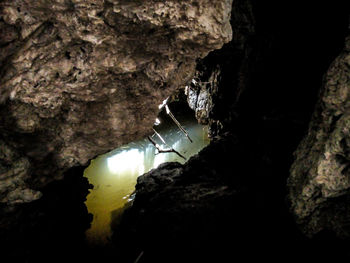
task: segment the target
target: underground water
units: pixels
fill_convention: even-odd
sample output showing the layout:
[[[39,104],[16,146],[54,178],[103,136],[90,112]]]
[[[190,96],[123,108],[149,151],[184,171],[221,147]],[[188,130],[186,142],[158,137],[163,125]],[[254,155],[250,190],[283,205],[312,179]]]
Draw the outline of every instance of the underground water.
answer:
[[[199,124],[193,116],[181,117],[181,125],[185,128],[193,142],[191,143],[181,130],[170,120],[163,118],[161,125],[155,127],[157,131],[168,145],[185,157],[185,159],[174,153],[158,153],[158,151],[148,138],[133,142],[116,149],[93,160],[84,173],[84,175],[94,187],[91,191],[87,198],[86,204],[89,212],[93,215],[93,220],[91,224],[91,228],[87,230],[86,235],[88,242],[94,245],[103,245],[109,242],[112,234],[111,226],[119,220],[124,208],[130,204],[134,198],[133,194],[138,177],[165,162],[176,162],[185,163],[189,158],[197,153],[209,143],[207,127]],[[164,147],[160,139],[155,133],[151,138]]]

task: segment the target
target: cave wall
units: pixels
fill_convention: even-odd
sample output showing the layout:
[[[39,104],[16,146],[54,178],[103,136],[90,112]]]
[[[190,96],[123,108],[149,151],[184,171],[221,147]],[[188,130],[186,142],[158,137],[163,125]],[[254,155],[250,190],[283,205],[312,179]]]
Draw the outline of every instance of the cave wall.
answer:
[[[310,249],[304,234],[312,235],[325,228],[342,235],[347,233],[347,138],[344,130],[347,126],[347,73],[348,45],[332,66],[326,78],[321,98],[311,123],[309,134],[299,147],[289,181],[290,199],[302,231],[298,231],[285,200],[287,194],[286,183],[295,150],[306,132],[314,109],[324,73],[343,47],[348,30],[348,5],[326,1],[315,5],[301,1],[280,1],[236,0],[230,15],[231,1],[111,1],[96,2],[88,1],[1,1],[1,102],[0,143],[1,199],[5,204],[27,202],[39,197],[40,193],[30,189],[40,189],[54,179],[60,178],[63,171],[71,166],[84,164],[94,156],[147,133],[156,115],[159,102],[178,87],[188,85],[187,92],[193,95],[189,100],[201,122],[210,124],[213,144],[184,166],[168,164],[140,178],[134,205],[128,212],[122,224],[125,240],[116,235],[116,243],[122,242],[126,252],[133,250],[127,257],[133,262],[142,249],[146,249],[144,261],[153,262],[162,247],[166,255],[178,254],[182,260],[189,251],[194,260],[203,249],[215,259],[216,252],[223,252],[230,258],[233,252],[245,255],[258,251],[257,257],[271,258],[278,246],[265,250],[263,244],[272,239],[274,245],[293,241],[295,246],[285,246],[283,251],[300,259],[305,251],[313,258],[321,248]],[[196,59],[221,46],[231,38],[231,33],[234,39],[196,64]],[[328,166],[318,174],[318,163]],[[136,240],[138,244],[135,249],[128,246]],[[240,247],[233,245],[244,240]],[[317,149],[310,155],[308,149]],[[223,237],[231,238],[228,243]]]
[[[134,205],[126,213],[120,229],[116,231],[115,238],[118,245],[130,236],[132,240],[140,240],[135,248],[121,247],[135,259],[143,250],[146,263],[173,253],[177,255],[175,262],[190,258],[194,260],[216,259],[221,256],[226,260],[238,255],[256,260],[278,258],[281,253],[297,260],[304,258],[312,261],[329,257],[333,259],[350,256],[347,248],[349,243],[340,232],[347,228],[349,199],[344,195],[339,199],[330,197],[327,201],[320,194],[320,188],[312,188],[314,195],[299,195],[313,185],[311,174],[307,175],[309,169],[315,169],[317,161],[324,158],[324,143],[333,143],[334,139],[322,130],[330,128],[338,133],[343,133],[347,123],[337,118],[331,124],[335,110],[323,117],[319,108],[328,111],[322,100],[326,99],[327,104],[339,103],[338,115],[343,112],[347,103],[348,54],[345,50],[332,66],[327,80],[333,82],[331,94],[321,93],[320,104],[316,105],[324,77],[330,65],[343,49],[345,37],[349,34],[349,4],[330,1],[318,3],[316,13],[315,5],[301,1],[244,1],[236,0],[233,4],[231,19],[233,30],[233,40],[198,62],[194,80],[187,88],[188,101],[200,122],[209,124],[213,143],[184,165],[167,164],[139,178]],[[336,157],[340,163],[339,169],[345,169],[347,164],[346,140],[342,140],[341,156]],[[346,175],[339,174],[341,186],[337,189],[343,194],[347,187]],[[307,132],[315,106],[316,112],[312,120],[308,137],[304,140],[294,156],[294,152]],[[304,214],[309,207],[316,210],[316,214]],[[334,88],[338,76],[343,88]],[[329,232],[319,231],[327,225],[332,226]],[[290,176],[290,168],[296,156],[297,158]],[[313,203],[325,200],[325,206]],[[334,178],[330,169],[331,178],[321,178],[327,180]],[[336,142],[333,149],[340,150]],[[317,221],[318,225],[310,225],[306,225]],[[325,137],[317,138],[317,133]],[[313,152],[315,146],[320,148]],[[309,162],[315,160],[315,165]]]
[[[274,123],[280,126],[283,119],[292,123],[294,132],[289,136],[293,143],[299,143],[307,128],[321,88],[323,76],[334,59],[342,50],[349,26],[349,4],[327,1],[318,4],[317,12],[313,12],[314,8],[313,4],[300,1],[287,1],[283,4],[275,0],[253,1],[236,1],[236,7],[232,10],[231,21],[233,29],[233,40],[224,45],[222,49],[211,52],[197,64],[196,78],[198,85],[191,85],[194,92],[189,99],[191,105],[199,101],[196,96],[207,93],[202,100],[204,105],[208,104],[209,108],[204,115],[203,121],[213,123],[212,128],[213,135],[231,130],[248,132],[257,128],[256,136],[262,136],[262,124],[270,125]],[[285,128],[285,134],[290,132]]]
[[[184,86],[194,75],[196,59],[207,55],[209,51],[219,48],[231,39],[232,31],[229,23],[232,0],[168,1],[81,1],[77,0],[61,1],[15,1],[9,0],[0,2],[0,133],[0,179],[0,202],[12,204],[32,201],[40,197],[40,192],[36,191],[55,179],[61,179],[64,171],[75,165],[85,165],[92,158],[149,133],[158,112],[158,105],[177,88]]]
[[[350,36],[346,39],[344,49],[330,66],[324,79],[324,83],[317,106],[310,124],[307,136],[303,139],[295,153],[296,159],[291,168],[291,174],[288,181],[288,185],[290,192],[289,197],[292,209],[305,234],[312,236],[324,229],[333,232],[343,238],[350,238],[349,220],[350,212],[349,208],[350,192],[349,154],[350,144],[349,130],[350,126],[350,92]]]
[[[241,103],[241,96],[250,85],[256,61],[259,58],[257,53],[259,48],[256,36],[256,21],[252,1],[239,1],[234,3],[231,15],[231,23],[233,31],[233,39],[219,50],[212,52],[206,57],[198,62],[194,79],[187,88],[187,98],[189,106],[195,111],[195,114],[200,123],[209,125],[209,132],[210,138],[222,134],[235,128],[239,115],[244,114],[250,107],[238,112],[238,108]]]
[[[348,97],[348,43],[350,8],[348,3],[325,1],[319,4],[316,13],[312,4],[303,4],[299,1],[282,3],[275,1],[236,1],[237,7],[232,12],[233,40],[222,48],[211,53],[198,64],[196,73],[197,81],[189,87],[188,101],[201,121],[209,124],[211,137],[228,133],[235,133],[253,151],[261,151],[262,166],[260,180],[266,187],[273,186],[274,197],[282,200],[287,194],[291,211],[302,231],[310,237],[327,235],[348,238],[349,232],[347,225],[349,216],[348,207],[348,147],[346,131],[348,124],[346,120]]]

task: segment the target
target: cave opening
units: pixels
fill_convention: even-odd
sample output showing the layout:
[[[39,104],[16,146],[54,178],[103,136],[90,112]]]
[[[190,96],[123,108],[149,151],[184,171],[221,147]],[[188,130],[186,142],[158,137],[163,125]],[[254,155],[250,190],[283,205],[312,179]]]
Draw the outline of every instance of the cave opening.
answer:
[[[86,232],[87,243],[91,246],[104,246],[110,243],[114,228],[116,227],[121,217],[124,210],[131,205],[134,198],[134,192],[138,177],[166,162],[178,162],[183,164],[202,149],[210,143],[207,126],[198,123],[193,110],[189,108],[183,90],[177,92],[170,101],[164,100],[162,105],[159,105],[160,111],[153,128],[154,134],[148,139],[147,137],[129,143],[115,149],[92,160],[84,172],[84,177],[88,179],[89,183],[93,186],[88,195],[85,203],[89,212],[93,215],[92,219],[91,226]],[[174,152],[160,152],[166,148],[172,149]],[[154,143],[161,148],[157,149]]]

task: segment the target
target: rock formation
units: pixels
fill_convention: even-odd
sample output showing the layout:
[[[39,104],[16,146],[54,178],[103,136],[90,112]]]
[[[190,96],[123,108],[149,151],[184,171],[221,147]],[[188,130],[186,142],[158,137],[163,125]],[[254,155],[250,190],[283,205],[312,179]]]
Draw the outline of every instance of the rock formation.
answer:
[[[233,40],[221,49],[213,52],[198,63],[195,81],[187,87],[188,101],[201,122],[210,124],[213,141],[209,146],[183,166],[173,163],[165,164],[158,169],[139,177],[134,205],[128,209],[114,238],[132,262],[143,250],[143,262],[154,262],[156,258],[178,261],[190,258],[195,262],[205,261],[211,255],[211,261],[225,262],[215,257],[233,258],[240,255],[257,260],[274,258],[279,253],[292,256],[315,259],[350,255],[338,242],[336,249],[327,243],[325,250],[319,240],[339,240],[340,231],[346,234],[349,198],[345,195],[337,199],[323,198],[318,189],[311,188],[315,196],[303,196],[302,189],[309,189],[311,176],[306,174],[323,156],[324,143],[328,140],[330,127],[339,134],[346,132],[346,121],[342,122],[343,116],[331,123],[335,111],[328,110],[324,118],[320,113],[316,114],[310,128],[311,136],[304,140],[296,154],[298,158],[293,167],[289,183],[290,196],[293,208],[292,214],[286,201],[287,191],[286,183],[293,160],[293,154],[305,133],[321,87],[322,78],[330,64],[342,48],[348,25],[348,9],[337,6],[334,11],[335,17],[326,16],[330,11],[329,3],[320,6],[322,11],[310,19],[310,14],[314,6],[303,5],[303,11],[297,4],[282,8],[276,1],[237,1],[233,5],[231,24],[234,29]],[[342,89],[325,97],[328,104],[339,104],[339,115],[346,110],[347,100],[348,54],[347,48],[333,68],[331,75],[342,85]],[[329,173],[334,169],[347,171],[346,140],[340,144],[331,142],[331,147],[342,147],[341,167],[331,165]],[[331,232],[318,234],[310,240],[305,234],[313,234],[327,225],[332,225]],[[339,190],[347,191],[346,176],[339,175]],[[310,219],[318,222],[317,229],[308,225]],[[322,215],[309,213],[308,208],[322,211]],[[323,112],[325,102],[320,102],[317,112]],[[281,8],[278,13],[270,10],[275,4]],[[128,237],[135,247],[126,247]],[[317,204],[321,197],[325,206]],[[300,232],[298,224],[305,226]],[[319,130],[325,126],[327,133]],[[299,218],[296,224],[293,215]]]
[[[244,145],[231,138],[225,138],[212,143],[183,165],[176,163],[166,163],[138,178],[135,201],[132,206],[124,214],[121,226],[116,228],[114,236],[116,244],[123,262],[133,262],[141,251],[145,252],[143,262],[160,262],[166,258],[166,262],[191,262],[222,262],[220,258],[226,258],[233,252],[229,248],[234,240],[240,240],[241,243],[236,245],[234,253],[237,257],[247,253],[239,250],[245,247],[252,235],[256,234],[260,226],[256,219],[259,211],[252,209],[259,201],[255,198],[254,189],[248,187],[250,178],[244,178],[241,173],[246,169],[250,162],[255,161],[253,156],[241,155]],[[238,161],[231,170],[232,158]],[[250,248],[258,242],[256,238],[248,247]]]
[[[240,102],[240,97],[247,88],[251,77],[252,65],[257,56],[253,54],[252,39],[256,33],[256,24],[251,1],[235,1],[233,7],[231,17],[231,23],[233,31],[233,37],[232,41],[224,45],[222,49],[214,51],[198,63],[194,81],[193,80],[187,88],[188,100],[189,105],[195,112],[196,117],[200,123],[209,125],[209,132],[211,137],[232,130],[236,123],[237,115],[237,108]]]
[[[229,0],[148,0],[108,0],[100,1],[84,0],[1,0],[0,5],[0,225],[1,241],[10,248],[4,252],[23,257],[21,262],[49,262],[55,252],[64,258],[75,244],[82,247],[75,252],[78,259],[83,253],[90,262],[96,262],[102,253],[97,251],[95,260],[83,243],[83,233],[91,219],[83,204],[89,185],[81,176],[83,168],[93,157],[149,133],[158,112],[158,104],[178,88],[187,86],[188,100],[200,122],[209,124],[213,143],[186,164],[167,163],[139,178],[134,204],[126,213],[115,233],[114,241],[122,256],[132,262],[141,254],[141,262],[183,262],[191,256],[192,262],[200,262],[213,255],[211,262],[227,262],[239,255],[271,260],[282,243],[286,255],[294,254],[298,261],[306,253],[313,261],[327,253],[334,259],[335,255],[350,256],[348,250],[321,249],[311,240],[349,238],[350,139],[349,134],[349,67],[350,41],[348,37],[344,50],[328,70],[315,112],[309,125],[324,74],[341,49],[348,31],[349,8],[346,3],[339,4],[331,0],[308,3],[302,0],[233,1]],[[62,174],[73,165],[77,167],[62,180]],[[116,249],[106,248],[114,261]],[[292,211],[286,202],[287,192]],[[75,218],[70,226],[71,213]],[[221,261],[216,255],[227,257]]]
[[[291,168],[291,174],[288,183],[290,192],[289,197],[293,211],[305,234],[311,236],[323,230],[330,230],[344,238],[350,238],[350,209],[349,205],[350,199],[350,129],[350,37],[348,37],[343,51],[335,60],[330,67],[325,77],[319,100],[311,122],[307,136],[303,139],[295,153],[296,159]]]
[[[39,189],[54,179],[59,179],[64,171],[75,165],[84,165],[94,157],[149,133],[158,112],[158,105],[177,88],[182,87],[193,77],[196,59],[206,56],[210,50],[219,48],[233,36],[229,21],[232,0],[146,1],[107,0],[103,1],[58,0],[42,1],[25,0],[17,1],[9,0],[0,2],[0,37],[1,41],[0,56],[0,140],[0,202],[13,203],[27,202],[38,198],[41,194],[30,189]]]

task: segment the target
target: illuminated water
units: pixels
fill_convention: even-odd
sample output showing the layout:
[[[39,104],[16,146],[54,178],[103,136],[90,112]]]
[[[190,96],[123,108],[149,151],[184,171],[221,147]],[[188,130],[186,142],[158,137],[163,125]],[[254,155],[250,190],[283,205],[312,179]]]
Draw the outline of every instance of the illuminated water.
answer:
[[[104,155],[100,156],[91,162],[90,166],[85,170],[84,175],[95,187],[87,197],[86,204],[89,212],[93,214],[93,220],[91,228],[86,233],[87,239],[92,243],[99,244],[103,244],[107,243],[111,235],[111,228],[112,218],[116,218],[121,212],[123,207],[127,204],[131,194],[133,193],[137,177],[165,162],[174,161],[182,163],[186,161],[174,153],[162,153],[155,155],[156,150],[146,137],[144,140],[133,142]],[[193,121],[183,123],[193,141],[192,144],[174,125],[165,129],[158,131],[169,145],[186,157],[187,159],[197,153],[209,143],[207,135],[206,127],[200,125]],[[155,135],[153,138],[160,144],[161,142]]]

